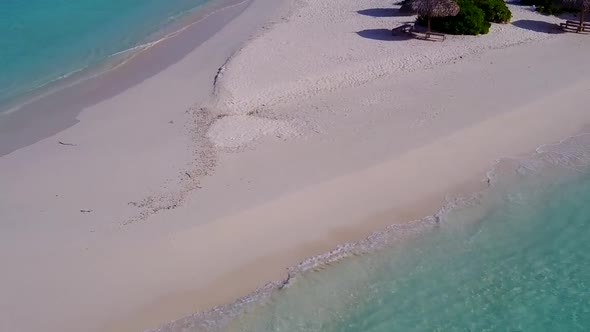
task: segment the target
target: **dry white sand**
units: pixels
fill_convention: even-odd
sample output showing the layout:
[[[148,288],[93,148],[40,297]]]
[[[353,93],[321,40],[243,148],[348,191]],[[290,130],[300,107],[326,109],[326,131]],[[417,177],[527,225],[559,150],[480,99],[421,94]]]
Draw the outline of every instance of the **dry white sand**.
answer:
[[[239,39],[267,4],[257,0],[244,14],[173,66],[117,96],[86,109],[79,117],[81,123],[59,134],[0,158],[0,295],[0,331],[140,331],[193,312],[231,301],[270,280],[283,277],[285,268],[343,242],[356,240],[385,225],[418,218],[435,211],[447,197],[477,188],[495,158],[529,152],[541,144],[556,141],[580,131],[590,120],[586,107],[590,69],[583,64],[590,48],[587,36],[546,34],[546,22],[556,20],[513,6],[514,21],[531,20],[517,25],[494,25],[489,35],[477,37],[449,37],[445,43],[388,39],[386,29],[413,18],[364,16],[357,11],[391,6],[389,1],[318,0],[308,3],[296,2],[229,61],[217,81],[214,98],[187,111],[192,103],[208,96],[216,69],[223,61],[228,41]]]
[[[523,43],[554,38],[550,24],[563,21],[555,17],[539,15],[528,7],[509,5],[513,15],[513,24],[494,24],[486,36],[451,36],[443,43],[426,42],[416,39],[409,40],[403,36],[392,37],[390,29],[415,20],[415,16],[400,15],[396,6],[391,7],[391,1],[384,0],[370,1],[336,0],[306,1],[296,0],[281,18],[273,21],[271,29],[242,49],[226,67],[223,77],[219,80],[217,90],[221,102],[217,106],[223,114],[246,114],[254,110],[271,108],[284,103],[308,98],[315,95],[348,87],[358,86],[381,77],[392,77],[400,73],[444,64],[491,49],[503,48]],[[213,140],[223,141],[219,136]]]

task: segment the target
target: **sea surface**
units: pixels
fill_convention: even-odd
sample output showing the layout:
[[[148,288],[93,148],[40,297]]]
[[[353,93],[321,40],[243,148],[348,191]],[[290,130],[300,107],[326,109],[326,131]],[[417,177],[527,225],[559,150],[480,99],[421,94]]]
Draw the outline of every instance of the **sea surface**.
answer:
[[[131,50],[156,38],[159,31],[210,0],[26,0],[0,0],[0,109],[12,101],[43,86],[94,65],[100,64],[113,55]]]
[[[590,331],[590,167],[590,135],[581,135],[558,144],[540,147],[536,153],[525,158],[501,160],[489,174],[490,188],[479,194],[451,202],[438,215],[413,222],[405,226],[392,227],[358,243],[345,245],[331,253],[311,259],[293,270],[289,279],[272,284],[232,305],[183,319],[165,327],[160,331],[186,331],[295,332],[332,332],[519,331]]]

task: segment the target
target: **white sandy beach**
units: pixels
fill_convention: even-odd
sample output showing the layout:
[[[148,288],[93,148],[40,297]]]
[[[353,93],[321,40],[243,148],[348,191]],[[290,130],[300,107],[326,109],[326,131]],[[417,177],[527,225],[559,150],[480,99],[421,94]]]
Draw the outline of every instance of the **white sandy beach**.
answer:
[[[270,0],[255,0],[243,13],[177,63],[112,97],[83,110],[74,126],[0,158],[0,262],[4,274],[0,286],[0,331],[140,331],[157,327],[169,321],[237,299],[269,281],[284,278],[286,268],[310,256],[333,249],[338,244],[359,239],[390,224],[406,222],[434,213],[447,199],[485,187],[485,173],[498,158],[530,153],[540,144],[554,142],[583,131],[590,122],[587,101],[590,68],[581,66],[590,50],[589,36],[547,33],[558,18],[539,15],[523,7],[511,6],[514,24],[494,25],[487,36],[449,36],[444,43],[391,38],[388,29],[414,18],[387,14],[391,1],[320,0],[288,3],[276,14]],[[227,58],[257,30],[257,34],[226,62]],[[224,67],[213,86],[218,67]],[[263,25],[262,17],[273,17]]]

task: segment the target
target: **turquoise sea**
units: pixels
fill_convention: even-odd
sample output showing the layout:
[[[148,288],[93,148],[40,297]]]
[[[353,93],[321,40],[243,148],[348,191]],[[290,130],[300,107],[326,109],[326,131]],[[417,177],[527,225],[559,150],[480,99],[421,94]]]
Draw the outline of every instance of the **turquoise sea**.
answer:
[[[358,243],[342,247],[340,255],[347,252],[349,256],[329,264],[310,264],[311,268],[300,269],[284,287],[277,283],[230,306],[184,319],[166,327],[160,331],[184,331],[183,327],[192,327],[188,331],[290,332],[375,332],[530,331],[590,331],[590,167],[590,134],[571,139],[558,145],[544,147],[531,158],[509,159],[500,162],[490,174],[491,187],[480,194],[451,205],[436,218],[429,218],[394,228]]]
[[[0,106],[24,94],[70,74],[100,63],[114,54],[131,49],[149,41],[161,29],[209,0],[21,0],[1,0],[0,8]]]

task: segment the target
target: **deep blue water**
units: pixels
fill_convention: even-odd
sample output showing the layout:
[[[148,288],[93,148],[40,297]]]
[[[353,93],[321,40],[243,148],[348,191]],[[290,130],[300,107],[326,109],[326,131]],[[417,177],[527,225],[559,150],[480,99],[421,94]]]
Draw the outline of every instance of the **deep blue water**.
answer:
[[[103,61],[113,54],[127,50],[145,42],[159,30],[184,14],[210,0],[26,0],[1,0],[0,5],[0,105],[63,76]]]

